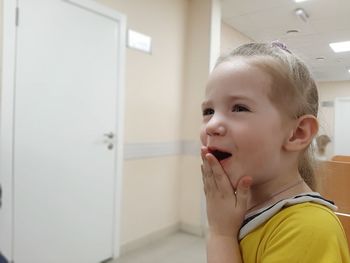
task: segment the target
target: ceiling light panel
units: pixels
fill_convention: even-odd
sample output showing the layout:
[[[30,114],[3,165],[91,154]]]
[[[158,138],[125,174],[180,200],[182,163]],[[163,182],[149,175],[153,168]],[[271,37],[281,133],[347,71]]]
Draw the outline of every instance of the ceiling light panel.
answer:
[[[350,41],[346,41],[342,42],[330,43],[329,45],[332,49],[333,51],[337,53],[341,52],[345,52],[350,51]]]

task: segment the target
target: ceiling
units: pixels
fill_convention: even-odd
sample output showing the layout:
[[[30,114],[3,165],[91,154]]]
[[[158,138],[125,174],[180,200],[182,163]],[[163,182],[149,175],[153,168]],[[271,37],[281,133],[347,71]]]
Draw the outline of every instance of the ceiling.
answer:
[[[295,4],[294,0],[222,0],[222,17],[223,21],[250,38],[255,41],[268,41],[279,40],[287,45],[290,50],[301,57],[309,67],[317,81],[337,81],[350,80],[350,52],[334,53],[328,44],[333,42],[350,41],[350,0],[311,0]],[[303,8],[309,16],[308,22],[303,22],[300,18],[295,15],[295,9]],[[298,33],[287,34],[287,30],[298,30]],[[316,58],[324,58],[323,60]]]

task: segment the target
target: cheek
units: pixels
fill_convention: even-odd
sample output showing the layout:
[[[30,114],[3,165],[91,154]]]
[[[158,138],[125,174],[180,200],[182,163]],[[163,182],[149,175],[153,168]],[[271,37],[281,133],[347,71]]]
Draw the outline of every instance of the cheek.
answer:
[[[281,153],[282,144],[278,134],[272,132],[266,131],[260,131],[260,136],[256,137],[252,136],[250,141],[246,141],[245,148],[245,156],[249,156],[248,160],[249,164],[253,167],[262,169],[270,166],[275,163]],[[275,136],[271,138],[271,134],[275,134]]]

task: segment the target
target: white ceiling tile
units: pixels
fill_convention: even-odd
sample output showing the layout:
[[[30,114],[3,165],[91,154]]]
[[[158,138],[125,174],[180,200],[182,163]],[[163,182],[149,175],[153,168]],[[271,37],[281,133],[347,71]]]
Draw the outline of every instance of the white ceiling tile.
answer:
[[[318,33],[326,33],[332,31],[336,31],[349,29],[350,20],[349,16],[342,15],[344,16],[331,17],[317,20],[313,20],[309,22]]]
[[[246,0],[242,1],[236,0],[222,0],[223,5],[222,17],[224,21],[233,27],[256,41],[270,41],[278,39],[286,43],[290,50],[301,56],[312,69],[317,79],[338,80],[350,79],[350,75],[348,72],[344,73],[345,69],[350,63],[350,52],[344,53],[335,53],[329,48],[329,43],[333,42],[350,40],[350,0],[312,0],[300,3],[295,3],[294,0]],[[306,24],[298,19],[294,12],[297,7],[302,7],[311,16]],[[299,30],[299,34],[287,35],[286,30],[295,29]],[[322,62],[316,60],[316,57],[324,57],[327,59]]]

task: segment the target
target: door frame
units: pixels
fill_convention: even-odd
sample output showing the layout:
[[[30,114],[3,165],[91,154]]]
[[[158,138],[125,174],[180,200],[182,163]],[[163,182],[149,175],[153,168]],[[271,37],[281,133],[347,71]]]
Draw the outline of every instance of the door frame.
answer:
[[[15,192],[14,185],[14,129],[16,81],[15,82],[16,70],[17,22],[17,13],[19,13],[19,27],[20,25],[20,10],[17,9],[20,0],[3,0],[3,37],[2,82],[0,98],[0,181],[3,190],[2,207],[0,210],[0,251],[9,261],[13,261],[14,235],[14,196]],[[60,0],[87,9],[116,21],[119,25],[119,39],[118,58],[116,58],[118,64],[117,81],[117,96],[116,101],[117,105],[116,139],[115,147],[116,155],[115,161],[114,210],[114,220],[113,239],[112,243],[113,249],[113,258],[119,257],[120,253],[120,233],[122,194],[122,183],[124,152],[123,146],[124,116],[125,56],[126,38],[126,16],[111,8],[98,3],[92,0]]]

